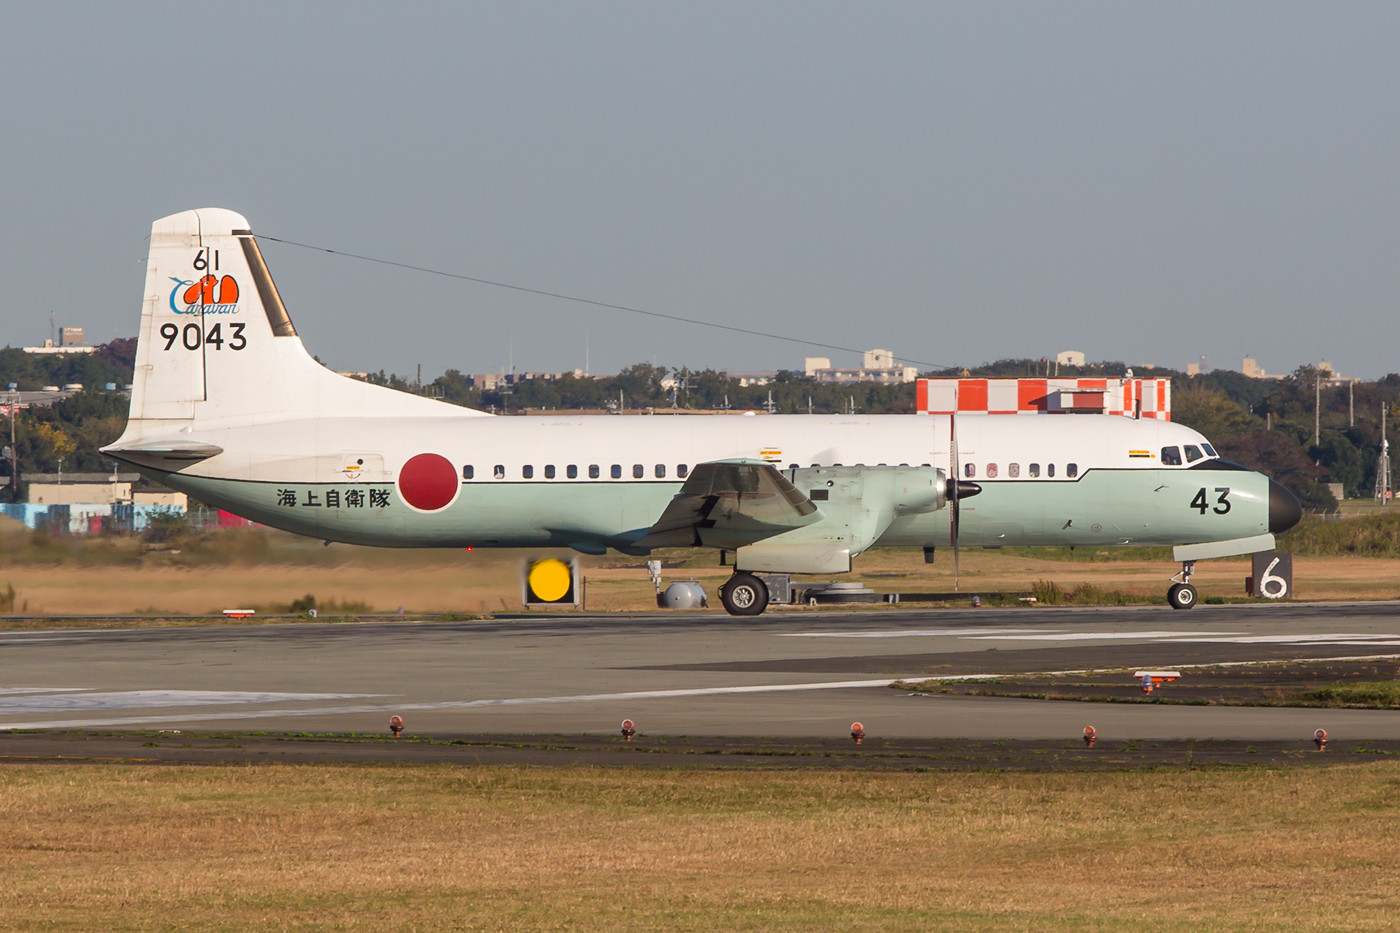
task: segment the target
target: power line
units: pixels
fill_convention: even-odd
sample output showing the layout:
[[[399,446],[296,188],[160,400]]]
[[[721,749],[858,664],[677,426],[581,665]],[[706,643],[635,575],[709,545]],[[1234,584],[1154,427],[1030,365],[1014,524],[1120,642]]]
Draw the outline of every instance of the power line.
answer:
[[[861,354],[863,350],[713,322],[694,319],[541,289],[486,279],[475,276],[338,250],[260,234],[257,239],[275,242],[338,256],[525,293],[665,320],[798,344],[805,346]],[[898,358],[903,362],[929,369],[948,369],[944,364],[905,358]]]

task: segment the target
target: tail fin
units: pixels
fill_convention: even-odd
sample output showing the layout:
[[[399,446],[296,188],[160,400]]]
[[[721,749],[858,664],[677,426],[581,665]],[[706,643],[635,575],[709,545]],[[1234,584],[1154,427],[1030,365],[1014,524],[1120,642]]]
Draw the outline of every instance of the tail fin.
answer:
[[[443,415],[442,403],[345,378],[324,368],[306,352],[264,262],[245,217],[228,210],[209,208],[182,212],[157,220],[152,228],[128,427],[112,452],[141,442],[188,434],[190,429],[313,417],[384,415],[403,417]]]

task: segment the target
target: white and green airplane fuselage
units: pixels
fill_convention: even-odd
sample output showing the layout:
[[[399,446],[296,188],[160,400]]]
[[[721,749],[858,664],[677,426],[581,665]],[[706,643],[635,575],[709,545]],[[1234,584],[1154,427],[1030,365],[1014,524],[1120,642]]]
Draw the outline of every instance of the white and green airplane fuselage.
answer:
[[[756,414],[620,416],[539,415],[494,416],[342,377],[312,360],[297,335],[244,218],[224,209],[198,209],[166,217],[153,225],[129,422],[123,436],[104,450],[177,490],[258,522],[330,541],[402,547],[566,547],[593,554],[612,547],[636,553],[671,544],[733,550],[737,570],[800,573],[849,571],[851,559],[872,546],[939,547],[952,542],[973,547],[1175,545],[1181,560],[1271,549],[1272,535],[1298,520],[1297,500],[1267,477],[1219,459],[1201,434],[1173,422],[1095,415],[834,416]]]

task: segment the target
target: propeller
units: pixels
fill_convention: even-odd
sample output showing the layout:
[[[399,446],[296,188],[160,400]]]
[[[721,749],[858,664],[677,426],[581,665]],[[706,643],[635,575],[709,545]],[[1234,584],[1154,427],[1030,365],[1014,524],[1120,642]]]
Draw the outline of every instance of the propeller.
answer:
[[[954,574],[954,588],[956,593],[959,588],[959,531],[960,517],[959,490],[960,484],[956,424],[956,390],[954,400],[954,411],[950,413],[950,483],[948,489],[948,498],[950,509],[950,542],[953,552]]]
[[[959,462],[956,423],[956,394],[955,396],[954,411],[950,413],[950,479],[947,485],[947,494],[950,510],[950,542],[953,552],[955,593],[959,587],[959,548],[961,500],[975,496],[982,491],[982,487],[976,483],[965,481],[960,478],[961,466]]]

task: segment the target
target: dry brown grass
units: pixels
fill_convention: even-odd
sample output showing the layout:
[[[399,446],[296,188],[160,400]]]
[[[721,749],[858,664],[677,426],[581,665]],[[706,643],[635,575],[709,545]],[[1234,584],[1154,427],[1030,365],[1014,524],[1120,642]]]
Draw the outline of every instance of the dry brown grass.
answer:
[[[1111,930],[1146,926],[1162,930],[1389,930],[1400,913],[1400,839],[1393,831],[1399,769],[1393,762],[1300,771],[1058,774],[783,773],[433,767],[73,768],[22,765],[0,771],[1,928],[33,930],[532,930],[536,929],[725,930]]]
[[[244,605],[272,612],[311,592],[323,603],[361,604],[376,612],[473,613],[520,611],[520,567],[539,552],[406,550],[329,546],[275,532],[231,536],[223,548],[218,543],[176,554],[142,554],[131,545],[100,541],[34,548],[30,536],[0,535],[0,591],[9,583],[17,591],[15,611],[42,614],[200,614]],[[1053,581],[1066,591],[1083,585],[1161,599],[1175,566],[1167,559],[1102,559],[1087,551],[1062,560],[1016,551],[967,550],[961,558],[961,593],[1028,594],[1036,580]],[[1295,583],[1300,599],[1400,598],[1400,560],[1347,557],[1295,557]],[[925,565],[917,549],[878,549],[860,557],[854,575],[880,591],[953,592],[952,555],[942,550],[935,565]],[[640,611],[655,608],[654,595],[642,559],[613,554],[602,558],[582,557],[590,611]],[[1194,579],[1202,598],[1242,596],[1250,564],[1243,558],[1202,562]],[[687,561],[687,566],[665,570],[665,580],[698,578],[718,607],[717,589],[731,570],[718,566],[713,552],[677,551],[659,555],[671,562]]]

